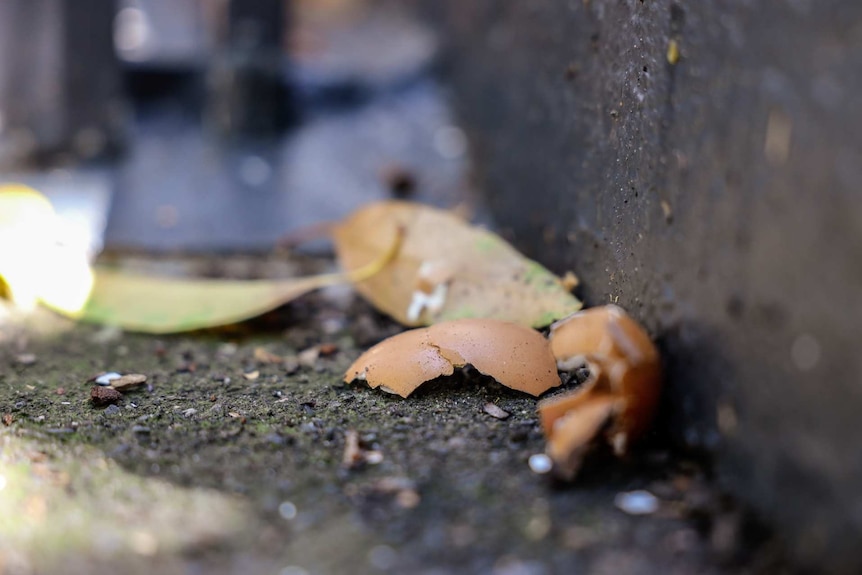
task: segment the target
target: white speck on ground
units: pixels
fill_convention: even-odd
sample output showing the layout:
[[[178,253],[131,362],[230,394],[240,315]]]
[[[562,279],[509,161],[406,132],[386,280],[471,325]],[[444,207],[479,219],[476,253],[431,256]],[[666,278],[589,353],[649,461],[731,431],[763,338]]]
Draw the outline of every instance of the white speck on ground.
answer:
[[[643,490],[637,490],[635,491],[618,493],[614,501],[615,506],[624,512],[631,515],[647,515],[656,512],[660,506],[660,502],[654,495],[647,491]]]
[[[544,454],[533,454],[528,461],[528,465],[533,472],[539,474],[547,474],[552,469],[552,463],[549,457]]]

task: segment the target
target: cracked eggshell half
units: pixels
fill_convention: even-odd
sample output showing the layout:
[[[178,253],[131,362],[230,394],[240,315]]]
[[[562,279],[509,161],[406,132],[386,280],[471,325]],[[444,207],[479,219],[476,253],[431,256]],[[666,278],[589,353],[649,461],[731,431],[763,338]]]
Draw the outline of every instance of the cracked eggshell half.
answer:
[[[365,380],[372,387],[381,387],[405,398],[423,382],[454,373],[454,368],[471,364],[480,372],[493,378],[503,385],[536,396],[561,383],[547,340],[534,330],[511,322],[487,319],[463,319],[439,323],[431,327],[408,331],[385,340],[364,353],[347,370],[344,381],[348,383],[356,379]]]
[[[406,397],[422,384],[438,377],[454,374],[454,366],[439,354],[438,349],[429,343],[427,329],[421,328],[404,332],[391,337],[377,344],[361,355],[346,371],[344,381],[349,383],[355,380],[365,380],[371,388],[381,387],[385,391]]]
[[[458,368],[469,364],[485,375],[490,376],[503,385],[536,396],[562,384],[547,340],[535,330],[507,321],[487,319],[460,319],[436,324],[428,328],[430,342],[438,347],[442,355]]]

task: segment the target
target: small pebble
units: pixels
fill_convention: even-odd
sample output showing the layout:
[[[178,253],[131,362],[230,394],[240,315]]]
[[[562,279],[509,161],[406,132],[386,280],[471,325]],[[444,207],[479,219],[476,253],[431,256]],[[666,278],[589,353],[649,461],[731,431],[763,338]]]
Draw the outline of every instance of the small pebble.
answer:
[[[339,350],[337,344],[331,343],[323,343],[318,346],[319,355],[326,357],[330,356],[334,354]]]
[[[92,388],[90,398],[92,403],[97,406],[104,406],[116,403],[122,399],[122,394],[118,391],[110,387],[106,387],[98,385]]]
[[[319,347],[315,346],[307,349],[299,353],[297,357],[297,360],[300,365],[306,367],[313,367],[316,362],[320,356],[321,353]]]
[[[23,353],[16,356],[15,360],[17,364],[24,365],[31,365],[35,363],[37,359],[36,355],[31,353]]]
[[[378,451],[366,451],[364,458],[367,463],[371,465],[375,465],[379,464],[384,460],[384,456],[382,452]]]
[[[529,467],[534,473],[541,474],[546,474],[552,470],[552,461],[546,454],[535,454],[530,456],[528,463]]]
[[[185,417],[190,417],[196,414],[197,410],[194,408],[188,408],[182,412]]]
[[[115,389],[122,389],[134,387],[143,384],[147,382],[147,376],[142,374],[126,374],[118,378],[110,379],[109,385]]]
[[[120,413],[121,411],[119,407],[115,404],[111,404],[105,409],[104,413],[107,415],[116,415]]]
[[[114,372],[110,372],[99,375],[94,381],[97,385],[106,386],[111,385],[111,382],[122,377],[121,374]]]
[[[289,501],[285,501],[280,504],[278,509],[279,513],[283,519],[287,520],[291,520],[297,517],[297,508],[295,504]]]
[[[651,514],[657,511],[660,505],[659,500],[650,492],[643,490],[637,490],[635,491],[618,493],[614,501],[615,506],[624,512],[631,515],[646,515]]]
[[[491,402],[484,404],[483,409],[485,413],[497,419],[504,420],[508,418],[510,414],[495,404]]]

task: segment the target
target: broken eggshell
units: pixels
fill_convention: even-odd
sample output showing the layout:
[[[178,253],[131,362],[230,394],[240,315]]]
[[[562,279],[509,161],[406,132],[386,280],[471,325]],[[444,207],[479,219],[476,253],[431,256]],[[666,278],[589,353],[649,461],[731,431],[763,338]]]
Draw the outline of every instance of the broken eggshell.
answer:
[[[584,365],[589,367],[591,375],[587,382],[572,393],[540,402],[538,409],[543,428],[548,439],[548,453],[554,461],[559,475],[571,478],[576,472],[583,454],[588,447],[605,438],[618,456],[624,455],[632,441],[643,435],[650,425],[657,406],[661,389],[661,366],[658,351],[643,328],[619,306],[607,305],[576,313],[552,325],[549,340],[559,370],[568,371]]]
[[[547,340],[534,330],[506,321],[487,319],[463,319],[439,323],[427,328],[414,329],[389,338],[371,348],[356,360],[347,370],[344,381],[365,380],[370,386],[406,397],[424,382],[453,373],[455,368],[471,365],[481,373],[492,377],[503,385],[536,396],[561,383],[556,368],[554,359]]]
[[[594,445],[601,432],[612,418],[616,405],[616,400],[610,395],[600,395],[579,403],[578,409],[568,411],[554,423],[553,429],[546,448],[546,452],[553,462],[555,474],[564,479],[571,479],[578,471],[585,455]]]
[[[429,342],[428,329],[414,329],[393,336],[377,344],[361,355],[347,370],[344,379],[347,384],[355,380],[366,381],[371,388],[381,387],[384,391],[406,397],[421,384],[434,378],[454,373],[454,366],[439,354],[439,350]]]

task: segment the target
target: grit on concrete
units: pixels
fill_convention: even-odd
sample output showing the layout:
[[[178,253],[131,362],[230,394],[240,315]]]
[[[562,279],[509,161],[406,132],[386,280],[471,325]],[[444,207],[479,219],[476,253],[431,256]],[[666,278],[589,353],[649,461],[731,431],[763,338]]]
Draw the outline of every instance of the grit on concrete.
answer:
[[[742,515],[710,486],[702,467],[667,452],[658,443],[625,464],[594,458],[576,483],[562,486],[529,470],[527,459],[544,448],[534,400],[469,373],[431,383],[406,400],[340,380],[345,367],[368,345],[401,329],[344,292],[306,297],[249,325],[167,338],[142,336],[65,322],[44,311],[29,318],[0,320],[0,573],[250,573],[293,575],[339,573],[491,573],[499,575],[569,573],[674,573],[775,572],[764,546],[753,549]],[[91,378],[103,370],[147,374],[149,386],[127,393],[117,407],[97,408],[90,401]],[[617,493],[647,488],[662,501],[658,512],[648,516],[629,516],[613,505]],[[381,461],[347,469],[342,463],[346,434],[356,431],[364,450],[382,453]],[[334,353],[299,363],[299,352],[322,343],[336,344]],[[255,358],[257,348],[288,358],[286,363],[267,363]],[[482,409],[490,401],[512,415],[496,420]]]

